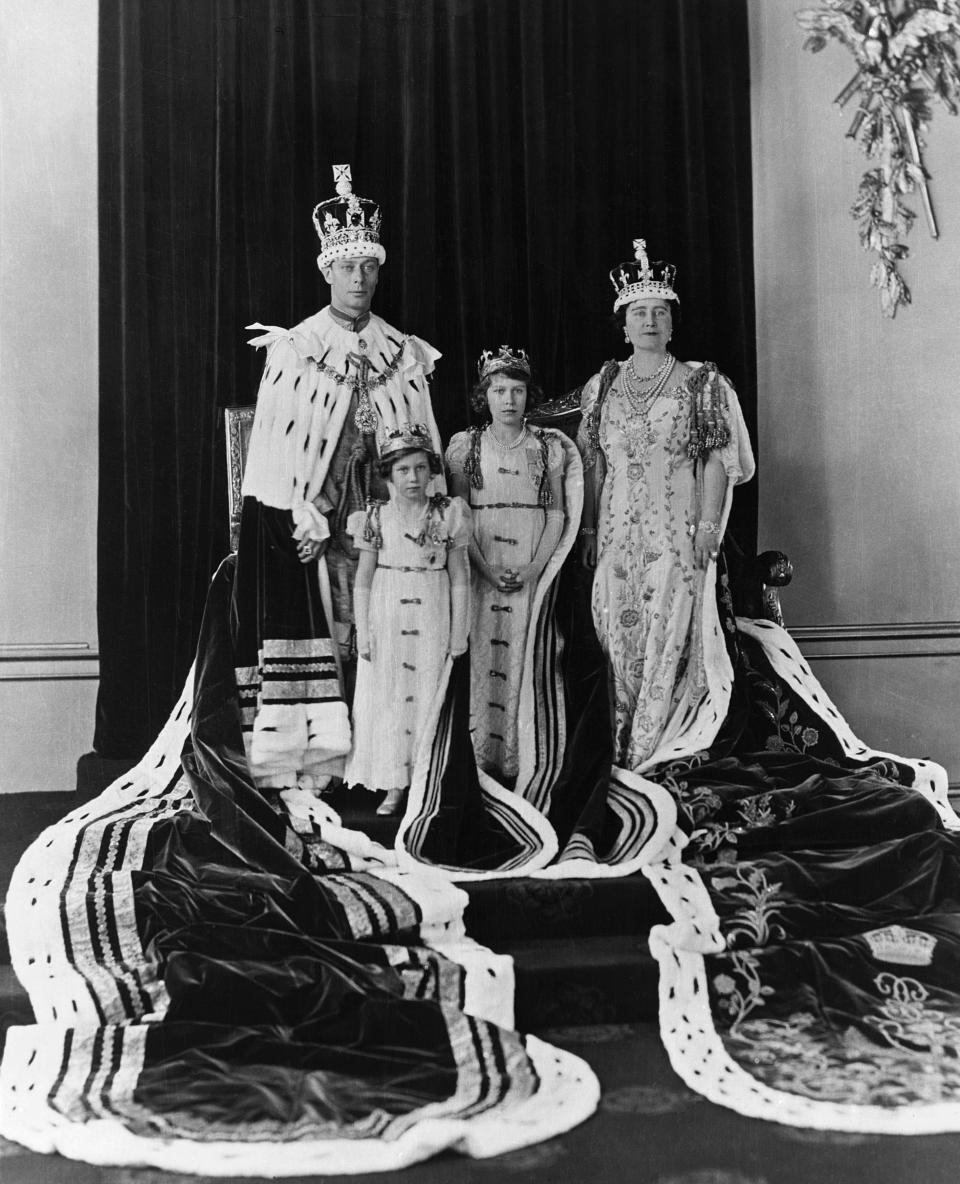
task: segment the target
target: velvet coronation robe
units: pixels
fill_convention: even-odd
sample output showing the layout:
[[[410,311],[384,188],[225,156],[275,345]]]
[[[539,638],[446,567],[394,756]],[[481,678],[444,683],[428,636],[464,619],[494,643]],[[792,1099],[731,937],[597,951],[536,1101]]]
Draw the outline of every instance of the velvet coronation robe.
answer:
[[[361,508],[369,496],[377,439],[409,422],[425,425],[439,455],[441,448],[427,381],[440,354],[419,338],[403,334],[372,313],[359,332],[338,320],[327,307],[291,329],[255,324],[250,328],[266,330],[250,342],[268,350],[244,473],[244,501],[235,592],[237,609],[236,666],[247,758],[256,783],[263,788],[287,788],[310,776],[339,775],[351,744],[350,724],[339,667],[349,648],[356,555],[345,529],[349,513]],[[300,564],[296,548],[303,537],[328,542],[319,564]],[[361,429],[356,416],[369,406],[375,415],[375,431]]]
[[[253,432],[239,551],[225,560],[211,583],[194,669],[164,729],[138,767],[38,837],[15,869],[5,910],[13,968],[29,994],[37,1023],[8,1030],[0,1074],[0,1134],[33,1149],[99,1164],[135,1165],[218,1176],[300,1176],[397,1170],[447,1149],[483,1158],[548,1139],[586,1119],[598,1103],[599,1083],[580,1058],[513,1031],[513,963],[470,940],[464,929],[465,892],[420,866],[407,872],[377,843],[345,827],[310,792],[269,782],[249,759],[252,728],[271,715],[278,726],[298,717],[333,733],[342,704],[329,629],[315,617],[316,565],[299,565],[291,531],[324,533],[326,482],[360,393],[350,382],[352,337],[322,313],[293,330],[271,329],[259,340],[269,351]],[[374,318],[362,333],[372,362],[367,387],[381,433],[412,418],[436,435],[425,379],[437,354]],[[249,694],[255,677],[243,669],[251,621],[313,629],[260,639],[263,695]],[[307,733],[306,756],[318,761],[330,753]],[[362,459],[354,432],[344,472]],[[291,748],[290,777],[304,751]]]

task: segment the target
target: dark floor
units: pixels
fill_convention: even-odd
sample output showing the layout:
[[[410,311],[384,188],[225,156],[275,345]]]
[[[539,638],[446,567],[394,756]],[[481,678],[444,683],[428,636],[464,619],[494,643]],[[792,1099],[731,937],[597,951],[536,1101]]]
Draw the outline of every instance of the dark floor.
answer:
[[[813,1132],[749,1120],[705,1102],[685,1088],[672,1073],[652,1025],[613,1025],[546,1032],[545,1036],[589,1060],[599,1077],[604,1091],[599,1112],[587,1122],[558,1139],[490,1160],[466,1160],[448,1154],[397,1174],[398,1179],[423,1184],[490,1184],[514,1179],[529,1184],[787,1184],[955,1184],[960,1176],[960,1136],[929,1136],[912,1139]],[[191,1179],[151,1169],[98,1168],[25,1152],[14,1144],[0,1142],[0,1180],[5,1184],[172,1184]],[[363,1175],[328,1179],[371,1184],[386,1177]]]
[[[398,1178],[424,1184],[489,1184],[501,1178],[539,1184],[830,1184],[841,1182],[880,1184],[955,1184],[960,1178],[960,1136],[949,1135],[908,1138],[848,1135],[795,1129],[748,1119],[711,1104],[687,1089],[672,1072],[653,1023],[595,1025],[546,1030],[539,1034],[587,1059],[598,1075],[603,1091],[599,1112],[586,1123],[555,1140],[491,1160],[477,1161],[446,1155],[398,1174]],[[33,837],[85,797],[92,796],[108,777],[124,770],[102,764],[85,769],[79,794],[5,795],[0,833],[0,886],[5,892],[15,858]],[[173,1184],[194,1179],[152,1169],[100,1168],[30,1152],[0,1139],[0,1184]],[[383,1175],[327,1178],[371,1184]]]

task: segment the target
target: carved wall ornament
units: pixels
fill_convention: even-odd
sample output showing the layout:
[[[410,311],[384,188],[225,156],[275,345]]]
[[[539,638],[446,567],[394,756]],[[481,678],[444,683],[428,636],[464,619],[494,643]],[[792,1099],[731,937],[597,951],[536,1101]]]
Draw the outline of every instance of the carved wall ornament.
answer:
[[[878,163],[863,174],[851,213],[858,223],[861,245],[878,256],[870,272],[871,283],[879,289],[881,311],[892,319],[900,306],[911,302],[911,294],[898,269],[910,251],[902,241],[916,217],[904,198],[919,191],[931,237],[939,237],[922,150],[933,98],[938,100],[954,115],[960,108],[960,73],[957,49],[960,39],[960,0],[825,0],[816,7],[797,12],[797,21],[809,34],[803,47],[817,53],[834,40],[846,46],[855,57],[857,71],[833,102],[842,110],[857,96],[860,104],[845,135],[855,140],[869,159]]]

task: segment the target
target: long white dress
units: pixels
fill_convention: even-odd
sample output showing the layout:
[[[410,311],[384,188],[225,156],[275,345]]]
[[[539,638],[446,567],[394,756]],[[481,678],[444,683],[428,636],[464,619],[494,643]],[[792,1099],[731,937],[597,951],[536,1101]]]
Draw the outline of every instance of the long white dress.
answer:
[[[525,647],[535,586],[529,583],[519,592],[507,594],[498,591],[476,571],[471,572],[471,733],[478,766],[496,776],[515,778],[518,771],[518,709]],[[546,523],[546,510],[539,502],[540,482],[563,471],[564,451],[557,434],[549,430],[528,433],[513,447],[502,447],[488,429],[480,434],[481,489],[469,487],[474,538],[489,565],[520,568],[534,560]],[[471,447],[471,432],[462,432],[452,437],[445,456],[451,473],[466,477],[465,468]],[[546,475],[544,479],[544,449],[541,439],[546,443]]]
[[[662,740],[681,709],[695,705],[706,689],[697,612],[703,592],[704,574],[697,566],[689,529],[698,517],[696,465],[687,452],[691,434],[692,400],[683,383],[671,384],[641,415],[624,390],[622,366],[601,406],[596,442],[590,441],[588,427],[597,397],[600,376],[596,376],[584,387],[582,424],[578,444],[591,468],[591,450],[599,446],[606,466],[597,518],[598,558],[592,593],[593,622],[609,663],[614,736],[614,760],[621,768],[638,769]],[[724,383],[730,429],[730,442],[717,453],[731,483],[747,477],[741,452],[745,434],[733,390]]]
[[[345,779],[349,785],[363,785],[369,790],[399,788],[409,785],[424,721],[438,688],[450,641],[450,582],[446,567],[448,550],[467,547],[470,535],[469,511],[461,498],[443,498],[441,512],[424,516],[424,531],[417,537],[405,525],[393,500],[378,504],[377,508],[352,513],[347,527],[358,549],[378,551],[378,562],[372,584],[369,607],[370,661],[359,660],[353,707],[353,747],[346,763]]]

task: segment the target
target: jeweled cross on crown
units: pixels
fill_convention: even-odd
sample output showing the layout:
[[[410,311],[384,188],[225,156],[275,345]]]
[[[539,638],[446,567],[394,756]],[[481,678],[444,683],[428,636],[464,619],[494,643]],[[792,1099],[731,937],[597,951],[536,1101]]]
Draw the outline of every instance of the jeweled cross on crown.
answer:
[[[646,280],[652,277],[652,273],[646,251],[646,244],[645,239],[639,238],[633,240],[633,244],[635,253],[635,258],[640,264],[641,277]]]

